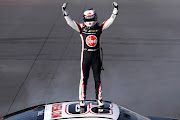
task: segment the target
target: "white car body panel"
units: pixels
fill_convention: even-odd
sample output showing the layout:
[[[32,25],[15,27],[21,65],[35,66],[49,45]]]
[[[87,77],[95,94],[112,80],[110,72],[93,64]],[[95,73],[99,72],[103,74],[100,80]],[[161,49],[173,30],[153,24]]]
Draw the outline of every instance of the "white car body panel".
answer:
[[[98,113],[93,111],[98,108],[97,107],[96,103],[98,102],[93,101],[95,102],[86,102],[86,106],[87,108],[85,112],[86,113],[80,113],[79,104],[79,102],[69,102],[59,103],[47,105],[45,107],[45,118],[44,120],[58,119],[67,118],[71,118],[76,119],[76,118],[80,119],[80,118],[92,120],[91,119],[97,118],[99,120],[104,120],[105,118],[112,119],[118,119],[120,112],[119,108],[116,104],[112,103],[105,103],[106,110],[100,109],[98,109]],[[103,112],[104,111],[106,112]]]

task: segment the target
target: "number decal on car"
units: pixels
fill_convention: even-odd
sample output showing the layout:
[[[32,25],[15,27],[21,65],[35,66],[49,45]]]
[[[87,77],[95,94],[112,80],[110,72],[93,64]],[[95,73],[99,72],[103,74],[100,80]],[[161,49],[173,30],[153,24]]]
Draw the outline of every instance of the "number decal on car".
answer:
[[[106,103],[105,102],[103,107],[99,107],[96,102],[90,103],[86,102],[86,104],[84,108],[80,108],[80,107],[79,103],[67,104],[65,108],[65,110],[66,114],[71,115],[83,115],[87,114],[100,115],[112,115],[113,113],[113,104]]]

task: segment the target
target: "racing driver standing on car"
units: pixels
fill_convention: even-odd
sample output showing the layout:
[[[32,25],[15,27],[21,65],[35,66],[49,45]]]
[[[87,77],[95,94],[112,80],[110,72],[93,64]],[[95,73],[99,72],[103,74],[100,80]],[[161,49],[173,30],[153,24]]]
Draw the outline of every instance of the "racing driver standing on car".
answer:
[[[80,24],[71,19],[66,9],[67,7],[67,3],[64,3],[62,7],[62,11],[65,19],[68,25],[72,27],[75,30],[80,33],[80,35],[82,42],[81,62],[81,77],[79,87],[79,96],[80,106],[83,107],[85,106],[86,93],[87,81],[88,80],[90,67],[92,67],[94,80],[95,80],[95,86],[96,98],[99,106],[103,106],[102,98],[101,93],[102,95],[101,84],[101,80],[100,76],[102,67],[101,54],[101,43],[100,38],[102,31],[106,29],[112,24],[115,19],[117,14],[118,14],[118,4],[115,2],[111,3],[114,7],[111,17],[100,25],[97,21],[97,15],[95,10],[91,9],[84,11],[83,17],[84,23],[82,23]]]

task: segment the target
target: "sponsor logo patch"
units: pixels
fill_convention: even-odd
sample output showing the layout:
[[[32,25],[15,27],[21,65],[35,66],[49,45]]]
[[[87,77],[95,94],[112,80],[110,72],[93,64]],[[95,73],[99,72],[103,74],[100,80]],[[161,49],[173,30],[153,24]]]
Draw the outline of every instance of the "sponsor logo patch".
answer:
[[[87,36],[86,40],[86,44],[90,47],[95,47],[97,43],[97,37],[93,35],[88,35],[90,36]]]
[[[91,32],[97,32],[99,30],[88,30]]]
[[[92,15],[90,11],[87,16],[90,17]]]

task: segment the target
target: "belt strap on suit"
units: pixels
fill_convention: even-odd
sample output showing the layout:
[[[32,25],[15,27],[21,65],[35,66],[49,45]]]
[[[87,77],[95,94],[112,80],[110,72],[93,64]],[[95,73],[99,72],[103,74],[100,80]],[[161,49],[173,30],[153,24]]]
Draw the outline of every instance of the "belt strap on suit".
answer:
[[[95,51],[99,50],[99,48],[95,49],[92,49],[84,48],[85,51]]]

